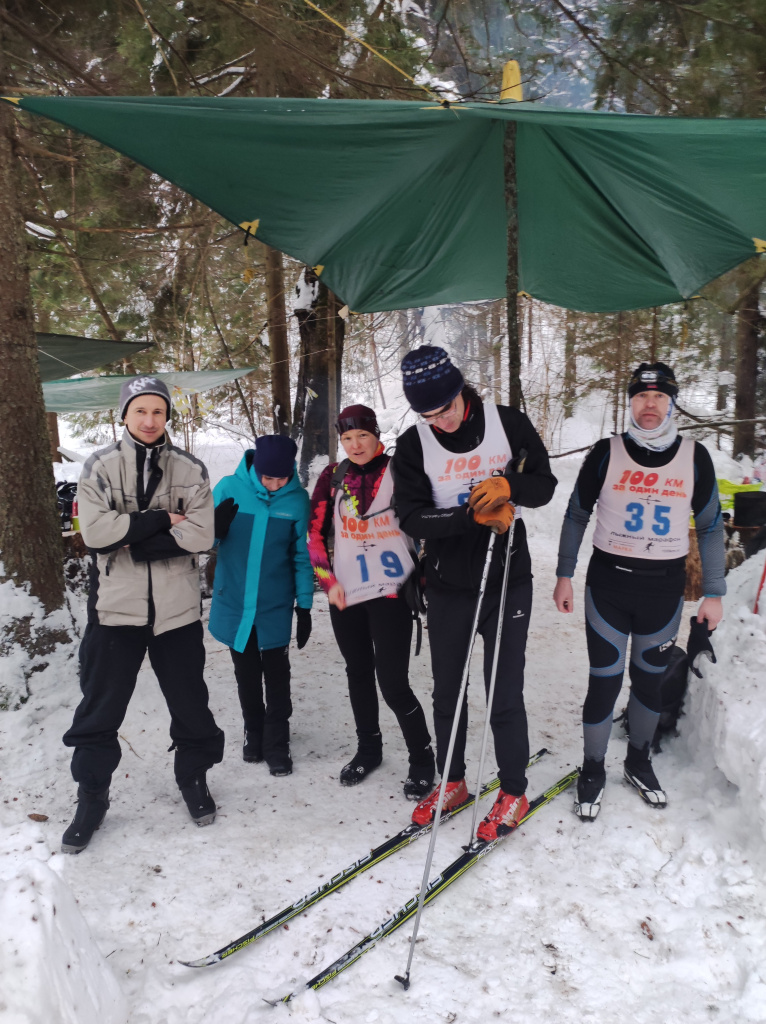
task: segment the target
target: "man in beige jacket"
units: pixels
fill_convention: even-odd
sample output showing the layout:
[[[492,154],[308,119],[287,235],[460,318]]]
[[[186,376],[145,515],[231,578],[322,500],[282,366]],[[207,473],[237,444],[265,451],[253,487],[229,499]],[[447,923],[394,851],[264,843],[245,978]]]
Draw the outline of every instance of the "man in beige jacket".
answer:
[[[120,412],[126,428],[120,441],[94,453],[84,465],[78,488],[79,526],[91,556],[88,622],[80,648],[80,683],[83,696],[63,743],[74,748],[71,770],[78,787],[78,810],[62,841],[62,852],[77,853],[85,848],[107,813],[111,778],[122,757],[118,735],[147,650],[171,716],[170,735],[175,751],[175,777],[190,813],[198,825],[212,824],[217,809],[206,785],[206,771],[223,758],[224,737],[208,706],[198,570],[198,553],[208,550],[214,542],[214,509],[206,468],[199,460],[172,445],[164,429],[170,414],[170,395],[164,382],[150,376],[128,380],[121,389]]]

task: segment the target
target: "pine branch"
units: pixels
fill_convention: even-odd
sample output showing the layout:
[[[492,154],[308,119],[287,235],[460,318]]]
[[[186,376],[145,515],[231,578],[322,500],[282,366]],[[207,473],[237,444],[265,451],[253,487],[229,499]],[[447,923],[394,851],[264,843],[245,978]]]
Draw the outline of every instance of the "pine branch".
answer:
[[[64,56],[58,48],[33,32],[21,21],[0,7],[0,20],[43,52],[55,62],[66,68],[95,92],[101,95],[109,95],[108,91]]]

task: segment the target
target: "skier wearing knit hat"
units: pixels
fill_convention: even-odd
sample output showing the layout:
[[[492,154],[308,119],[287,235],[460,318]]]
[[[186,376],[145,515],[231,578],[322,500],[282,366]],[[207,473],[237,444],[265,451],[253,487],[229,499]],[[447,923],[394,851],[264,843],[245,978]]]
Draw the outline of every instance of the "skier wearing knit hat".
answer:
[[[531,564],[520,507],[540,507],[551,500],[556,484],[544,445],[529,419],[519,410],[483,402],[442,348],[423,346],[407,354],[402,362],[404,394],[421,421],[399,437],[393,464],[396,509],[404,530],[414,538],[425,538],[428,623],[434,685],[433,699],[438,771],[448,777],[443,809],[453,808],[469,798],[465,780],[466,706],[462,708],[451,764],[445,762],[491,530],[504,535],[516,517],[512,552],[501,541],[493,550],[478,629],[484,640],[485,681],[488,686],[498,623],[505,557],[511,557],[495,692],[490,717],[499,772],[500,790],[494,806],[478,827],[478,838],[489,841],[516,827],[528,808],[525,771],[529,747],[523,692],[525,649],[532,599]],[[431,820],[439,797],[438,787],[414,809],[413,822],[423,824]]]
[[[583,709],[584,758],[578,783],[575,811],[582,820],[594,820],[599,813],[606,779],[605,761],[615,703],[622,685],[628,639],[632,637],[629,670],[631,689],[628,707],[629,739],[623,777],[651,807],[666,807],[667,798],[654,772],[649,751],[662,708],[661,679],[672,653],[683,610],[690,513],[694,514],[702,563],[704,596],[692,625],[691,643],[711,650],[708,637],[722,617],[721,595],[725,594],[723,525],[712,458],[702,444],[680,437],[673,416],[678,389],[673,370],[662,362],[637,366],[629,382],[630,426],[624,434],[599,440],[586,456],[570,499],[561,532],[554,602],[560,612],[571,613],[574,607],[572,582],[579,549],[593,509],[597,505],[594,545],[586,576],[585,613],[590,670],[588,690]]]
[[[211,635],[230,648],[244,723],[243,759],[248,762],[265,761],[272,776],[290,776],[293,767],[289,743],[289,720],[292,713],[289,650],[294,606],[297,620],[296,641],[300,650],[310,639],[313,580],[306,542],[309,510],[308,495],[299,481],[295,465],[297,446],[291,438],[279,435],[266,435],[256,438],[254,449],[246,452],[235,473],[222,479],[215,487],[215,533],[218,544],[215,582],[209,622]]]
[[[392,481],[374,410],[354,404],[341,412],[336,425],[346,459],[325,468],[312,494],[309,550],[316,577],[329,599],[331,619],[335,636],[346,664],[349,694],[356,727],[358,748],[353,758],[341,769],[340,782],[346,786],[356,785],[382,763],[382,747],[376,677],[383,697],[397,718],[409,754],[409,769],[403,792],[408,799],[418,799],[430,791],[434,777],[434,759],[424,712],[409,683],[409,663],[413,618],[401,588],[414,571],[413,544],[401,531],[392,506]]]

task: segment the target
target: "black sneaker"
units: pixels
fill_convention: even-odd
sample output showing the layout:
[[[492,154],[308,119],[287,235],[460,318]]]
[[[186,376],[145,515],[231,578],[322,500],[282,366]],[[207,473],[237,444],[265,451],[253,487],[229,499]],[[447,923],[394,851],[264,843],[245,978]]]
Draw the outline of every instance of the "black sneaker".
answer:
[[[427,750],[418,755],[418,762],[410,760],[408,776],[404,783],[403,790],[404,795],[408,800],[420,801],[430,793],[434,787],[435,771],[435,761],[432,748],[428,746]]]
[[[249,731],[245,728],[243,748],[242,751],[243,761],[251,763],[259,763],[263,761],[263,747],[262,734],[254,731]]]
[[[577,784],[577,794],[574,806],[575,813],[584,821],[595,820],[599,812],[604,791],[606,777],[604,760],[597,761],[585,758],[583,762]]]
[[[644,749],[640,750],[629,743],[627,756],[624,765],[624,779],[637,790],[644,801],[653,807],[662,808],[667,807],[667,798],[658,781],[654,772],[649,754],[649,743],[645,745]]]
[[[62,840],[61,853],[76,854],[82,851],[89,843],[94,833],[103,822],[109,807],[109,788],[97,793],[88,793],[80,786],[78,790],[78,804],[74,819],[63,835]]]
[[[198,826],[205,826],[213,823],[216,816],[216,804],[209,791],[206,781],[205,773],[201,773],[193,778],[185,785],[179,788],[192,818]]]

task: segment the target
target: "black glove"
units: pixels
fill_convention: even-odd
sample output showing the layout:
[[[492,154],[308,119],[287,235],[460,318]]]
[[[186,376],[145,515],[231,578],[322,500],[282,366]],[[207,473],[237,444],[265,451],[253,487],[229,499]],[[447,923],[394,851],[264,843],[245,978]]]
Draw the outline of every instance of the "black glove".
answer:
[[[707,630],[707,620],[700,622],[693,616],[690,621],[691,627],[687,645],[687,656],[690,669],[698,678],[702,678],[702,674],[699,670],[699,665],[703,655],[715,664],[717,660],[712,646],[709,639],[713,631]]]
[[[239,505],[235,503],[233,498],[229,497],[221,502],[214,510],[214,530],[216,539],[221,540],[225,539],[229,531],[230,526],[238,511]]]
[[[296,643],[299,650],[305,647],[311,635],[312,627],[311,611],[307,609],[296,607],[297,628],[296,629]]]

